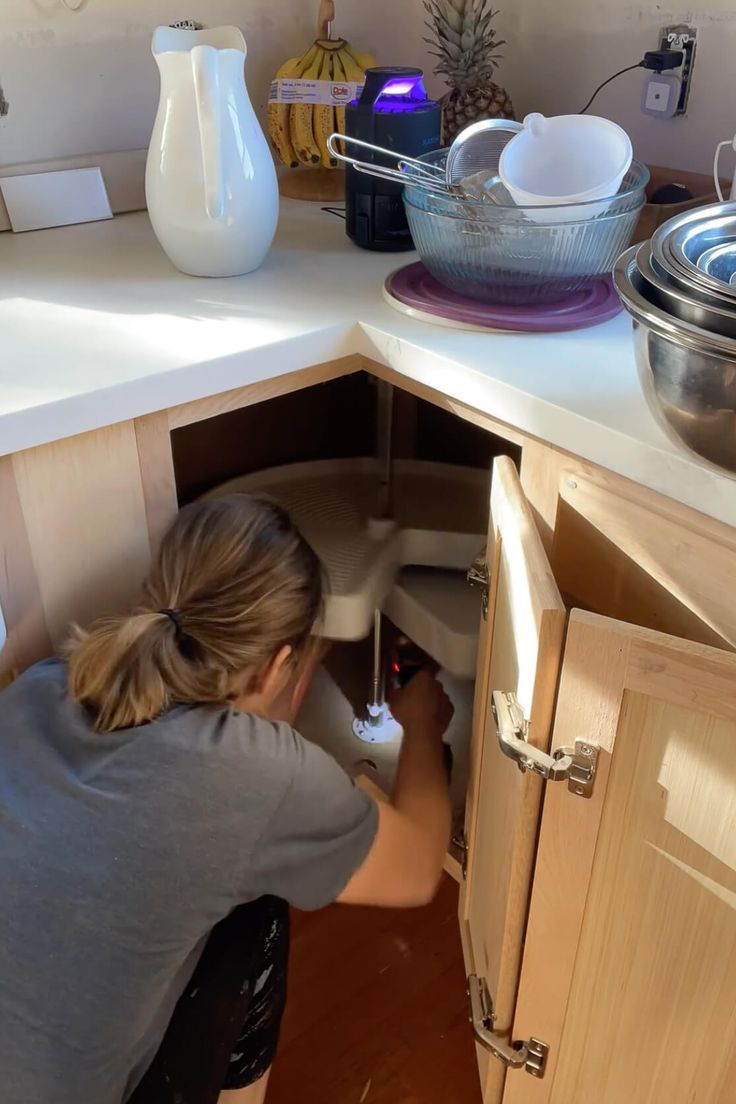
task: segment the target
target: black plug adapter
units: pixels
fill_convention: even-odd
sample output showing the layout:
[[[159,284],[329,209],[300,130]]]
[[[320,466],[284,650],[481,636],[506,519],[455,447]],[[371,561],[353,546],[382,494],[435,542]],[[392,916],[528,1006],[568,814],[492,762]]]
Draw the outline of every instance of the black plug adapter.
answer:
[[[684,58],[684,53],[680,50],[658,50],[645,52],[644,58],[641,64],[643,68],[660,73],[666,70],[678,68],[682,65]]]

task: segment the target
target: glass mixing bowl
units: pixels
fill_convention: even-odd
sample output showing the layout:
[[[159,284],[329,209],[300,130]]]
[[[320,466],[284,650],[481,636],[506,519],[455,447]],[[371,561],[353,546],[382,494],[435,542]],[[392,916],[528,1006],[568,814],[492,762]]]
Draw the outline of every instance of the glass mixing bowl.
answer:
[[[491,184],[492,199],[445,195],[410,186],[411,172],[407,170],[408,182],[404,189],[404,205],[415,246],[426,267],[439,282],[454,291],[477,300],[518,305],[558,301],[589,286],[602,275],[609,275],[618,256],[629,244],[644,202],[648,171],[639,163],[634,161],[617,195],[607,200],[575,205],[577,220],[543,222],[540,218],[540,207],[534,207],[534,219],[528,218],[523,207],[516,206],[497,182]],[[436,151],[425,158],[441,165],[445,151]]]

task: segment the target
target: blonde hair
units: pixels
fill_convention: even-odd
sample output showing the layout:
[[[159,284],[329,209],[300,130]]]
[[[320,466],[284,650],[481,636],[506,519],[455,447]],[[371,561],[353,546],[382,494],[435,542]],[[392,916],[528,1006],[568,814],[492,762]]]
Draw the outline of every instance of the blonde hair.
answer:
[[[295,662],[305,649],[322,602],[322,576],[319,560],[281,507],[270,501],[247,495],[234,495],[192,504],[182,509],[163,540],[156,561],[144,586],[142,599],[132,614],[102,618],[87,631],[75,630],[68,652],[70,696],[87,708],[98,731],[110,731],[150,722],[176,703],[225,703],[245,674],[262,669],[284,645],[291,645]]]

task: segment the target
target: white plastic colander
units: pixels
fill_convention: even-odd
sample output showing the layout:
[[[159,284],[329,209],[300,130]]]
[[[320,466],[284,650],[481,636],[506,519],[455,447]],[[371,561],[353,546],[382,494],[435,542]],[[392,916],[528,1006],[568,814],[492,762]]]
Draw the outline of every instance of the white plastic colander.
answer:
[[[615,196],[632,162],[633,153],[631,141],[623,129],[608,119],[585,115],[566,115],[549,118],[535,112],[525,118],[523,130],[505,145],[499,159],[499,173],[501,180],[516,204],[529,208],[544,206],[543,221],[575,221],[578,216],[570,206]],[[560,211],[557,219],[550,207],[559,206],[568,208]],[[587,209],[588,215],[600,214],[604,209],[603,204],[600,210]],[[535,218],[533,210],[527,212],[530,218]]]

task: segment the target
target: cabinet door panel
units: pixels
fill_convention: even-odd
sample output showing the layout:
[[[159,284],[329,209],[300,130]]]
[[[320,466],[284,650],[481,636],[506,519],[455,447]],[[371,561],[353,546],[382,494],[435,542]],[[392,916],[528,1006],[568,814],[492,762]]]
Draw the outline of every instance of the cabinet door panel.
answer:
[[[626,486],[626,494],[608,484],[606,475],[584,475],[574,469],[565,471],[559,483],[558,503],[551,560],[557,582],[570,604],[690,640],[736,650],[736,604],[722,600],[731,587],[736,556],[736,536],[732,528],[699,516],[650,491]]]
[[[492,583],[488,623],[481,643],[466,828],[469,846],[467,878],[461,895],[460,914],[468,971],[484,977],[495,1002],[496,1032],[508,1039],[513,1016],[542,791],[542,781],[531,773],[522,774],[500,750],[489,699],[492,689],[515,693],[529,726],[528,741],[547,750],[565,625],[565,610],[512,462],[504,456],[494,466],[488,552]],[[478,1056],[485,1104],[497,1104],[503,1092],[505,1068],[479,1047]]]
[[[586,734],[602,748],[592,801],[576,800],[561,786],[547,788],[514,1032],[534,1034],[551,1045],[546,1076],[539,1081],[518,1074],[508,1078],[503,1104],[662,1104],[725,1104],[736,1099],[736,657],[721,651],[575,611],[570,620],[553,741],[554,747]]]

